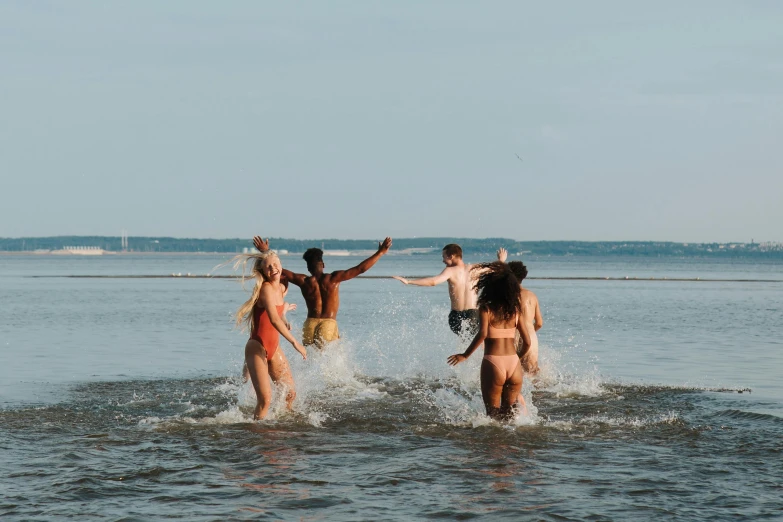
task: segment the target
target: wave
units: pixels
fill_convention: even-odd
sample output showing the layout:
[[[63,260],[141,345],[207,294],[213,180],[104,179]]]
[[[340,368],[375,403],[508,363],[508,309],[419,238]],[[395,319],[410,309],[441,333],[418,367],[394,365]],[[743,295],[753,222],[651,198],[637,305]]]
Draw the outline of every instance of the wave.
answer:
[[[595,426],[633,428],[677,423],[681,417],[671,407],[675,396],[708,391],[740,391],[736,390],[672,385],[629,383],[604,380],[595,366],[583,371],[561,364],[559,356],[543,347],[540,376],[525,379],[522,391],[528,410],[507,424],[494,422],[485,415],[480,389],[478,357],[454,369],[428,373],[423,371],[402,378],[385,375],[369,375],[356,361],[357,346],[347,341],[331,344],[325,351],[312,350],[307,362],[291,360],[298,395],[292,412],[286,411],[283,399],[286,390],[273,386],[273,402],[266,423],[303,423],[316,428],[339,424],[346,425],[391,422],[384,417],[396,415],[413,425],[428,424],[457,427],[509,426],[515,428],[538,426],[566,430],[579,426]],[[251,423],[256,398],[251,384],[235,377],[213,385],[212,393],[222,396],[227,406],[217,410],[182,402],[188,409],[167,418],[151,416],[140,419],[139,426],[169,429],[173,424],[210,426],[216,424]],[[638,401],[649,401],[650,396],[659,396],[660,404],[651,411],[638,412]],[[628,403],[617,408],[628,410],[620,413],[600,413],[595,410],[611,403],[623,401]]]
[[[763,422],[772,423],[778,425],[783,425],[783,415],[780,415],[735,409],[726,409],[714,413],[711,417],[715,419],[722,419],[745,420],[753,422]]]

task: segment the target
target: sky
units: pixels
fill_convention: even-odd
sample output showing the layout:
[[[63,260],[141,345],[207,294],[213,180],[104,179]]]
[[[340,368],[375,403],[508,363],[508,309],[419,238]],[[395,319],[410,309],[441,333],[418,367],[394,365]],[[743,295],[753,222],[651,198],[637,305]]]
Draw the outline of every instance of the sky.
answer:
[[[616,0],[529,2],[396,1],[263,2],[133,1],[0,1],[0,237],[67,235],[158,236],[213,238],[264,236],[297,238],[504,237],[521,240],[783,241],[783,1],[706,0],[647,2]]]

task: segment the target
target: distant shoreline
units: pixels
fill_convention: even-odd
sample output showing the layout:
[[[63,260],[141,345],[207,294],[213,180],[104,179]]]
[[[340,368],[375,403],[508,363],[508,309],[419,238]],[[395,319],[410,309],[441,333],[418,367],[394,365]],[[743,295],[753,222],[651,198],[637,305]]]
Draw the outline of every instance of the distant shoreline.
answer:
[[[215,251],[211,252],[191,251],[108,251],[92,254],[84,254],[65,252],[61,250],[37,251],[4,251],[0,250],[0,256],[34,256],[73,257],[134,256],[181,256],[204,255],[215,256],[213,255],[231,256],[242,255],[242,252],[225,252]],[[338,253],[324,252],[324,257],[367,257],[376,251],[364,250],[357,250]],[[432,253],[428,254],[414,253],[403,251],[391,251],[386,254],[396,256],[429,255],[433,255]],[[276,252],[282,257],[298,257],[302,256],[304,252]],[[255,250],[247,253],[257,253]]]
[[[617,253],[598,252],[590,253],[545,253],[525,252],[523,253],[509,253],[509,260],[521,260],[533,258],[540,258],[585,259],[590,258],[613,259],[635,259],[641,262],[653,259],[677,259],[735,261],[758,261],[783,263],[783,252],[740,253],[736,255],[706,254],[678,254],[662,253],[657,255],[649,254]],[[79,258],[148,257],[159,257],[218,256],[229,258],[243,254],[240,252],[223,252],[175,251],[155,252],[133,251],[124,252],[120,251],[104,251],[99,254],[84,255],[59,251],[0,251],[0,258],[7,257],[23,257],[66,258],[70,259]],[[324,253],[324,257],[331,258],[345,257],[350,258],[362,258],[371,255],[372,251],[361,250],[337,254]],[[424,254],[399,251],[391,251],[386,254],[393,257],[404,257],[437,256],[440,252],[435,252]],[[478,257],[494,258],[494,252],[470,252],[465,255],[473,258]],[[278,254],[283,258],[301,258],[303,252],[287,252]]]
[[[611,276],[534,276],[525,278],[528,280],[565,281],[597,281],[601,282],[610,281],[637,282],[700,282],[707,283],[711,282],[734,283],[783,283],[783,279],[770,279],[740,278],[727,279],[692,277],[688,278],[680,277],[649,277],[625,276],[621,277]],[[202,275],[189,273],[183,274],[177,273],[166,275],[162,274],[90,275],[29,275],[24,277],[39,279],[207,279],[238,280],[243,278],[237,275],[216,275],[206,274]],[[357,279],[394,279],[395,276],[361,275]],[[431,277],[431,274],[403,275],[402,277],[409,279]]]
[[[754,259],[783,260],[783,242],[694,243],[657,241],[522,241],[506,238],[415,237],[411,238],[395,238],[390,255],[438,255],[445,245],[455,243],[461,246],[465,256],[486,256],[493,257],[498,248],[505,248],[510,256],[597,257],[678,258],[713,259]],[[205,239],[158,237],[55,236],[51,237],[0,238],[0,255],[81,255],[85,256],[116,255],[166,255],[175,256],[198,255],[233,255],[256,252],[249,239],[236,238],[224,239]],[[325,256],[368,256],[377,250],[378,240],[308,239],[270,238],[271,247],[283,256],[301,256],[308,248],[315,247],[323,250]]]

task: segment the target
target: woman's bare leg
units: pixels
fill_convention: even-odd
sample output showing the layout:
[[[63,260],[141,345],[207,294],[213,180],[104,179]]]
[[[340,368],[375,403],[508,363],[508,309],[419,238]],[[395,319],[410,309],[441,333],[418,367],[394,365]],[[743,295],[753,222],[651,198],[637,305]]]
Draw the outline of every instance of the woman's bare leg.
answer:
[[[269,363],[269,374],[274,382],[284,385],[287,391],[286,398],[286,405],[287,409],[292,410],[292,406],[296,396],[296,391],[294,381],[291,372],[289,364],[285,355],[281,349],[278,349]]]
[[[504,417],[510,417],[514,415],[513,406],[519,401],[521,401],[521,405],[526,411],[526,406],[521,394],[521,390],[523,382],[523,371],[521,365],[518,364],[514,372],[505,383],[502,389],[501,403],[500,407],[501,413]]]
[[[254,340],[249,340],[246,345],[245,350],[245,359],[250,376],[257,398],[257,403],[254,413],[254,419],[262,419],[266,417],[271,402],[272,394],[267,361],[266,358],[266,351],[260,343]]]
[[[486,408],[487,415],[495,419],[501,419],[501,398],[505,381],[505,377],[498,368],[487,360],[483,358],[480,373],[482,397]]]

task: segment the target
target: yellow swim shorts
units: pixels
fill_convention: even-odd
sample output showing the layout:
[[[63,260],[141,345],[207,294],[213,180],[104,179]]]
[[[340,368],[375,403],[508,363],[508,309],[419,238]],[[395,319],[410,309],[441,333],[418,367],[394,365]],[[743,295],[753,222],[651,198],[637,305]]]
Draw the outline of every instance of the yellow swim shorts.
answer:
[[[321,349],[326,343],[339,339],[339,333],[336,319],[322,318],[307,318],[304,323],[303,328],[303,333],[302,341],[305,346],[314,344]]]

